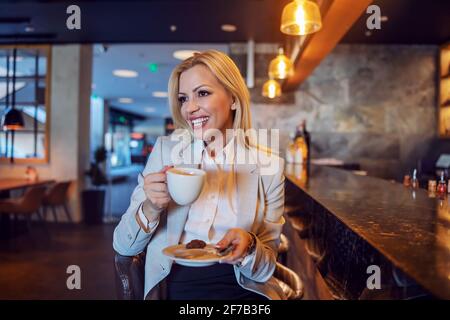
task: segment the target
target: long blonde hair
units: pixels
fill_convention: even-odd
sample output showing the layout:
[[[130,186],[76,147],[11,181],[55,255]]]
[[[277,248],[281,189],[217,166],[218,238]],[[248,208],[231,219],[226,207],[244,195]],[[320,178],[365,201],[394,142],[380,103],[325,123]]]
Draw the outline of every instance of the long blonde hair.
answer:
[[[182,117],[180,103],[178,99],[180,75],[185,71],[199,64],[206,66],[211,71],[226,90],[231,94],[235,101],[236,109],[234,112],[233,129],[242,129],[237,132],[247,132],[251,127],[250,96],[249,92],[237,66],[229,56],[217,50],[208,50],[198,53],[196,53],[191,57],[185,60],[173,69],[170,77],[168,87],[168,98],[170,108],[174,122],[175,128],[187,129],[193,138],[193,133],[191,128],[187,121]],[[251,136],[242,135],[238,135],[238,142],[242,143],[245,147],[259,147]]]

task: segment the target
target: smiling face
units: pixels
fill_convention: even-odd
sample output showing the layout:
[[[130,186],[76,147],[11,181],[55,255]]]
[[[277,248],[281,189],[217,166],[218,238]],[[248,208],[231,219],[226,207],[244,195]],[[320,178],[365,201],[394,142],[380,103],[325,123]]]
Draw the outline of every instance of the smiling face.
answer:
[[[198,64],[187,70],[182,73],[179,78],[179,90],[178,99],[180,103],[182,116],[189,124],[193,130],[196,138],[209,141],[206,130],[211,129],[219,129],[225,138],[226,130],[233,128],[233,112],[232,108],[233,102],[233,97],[224,87],[207,67],[201,64]]]

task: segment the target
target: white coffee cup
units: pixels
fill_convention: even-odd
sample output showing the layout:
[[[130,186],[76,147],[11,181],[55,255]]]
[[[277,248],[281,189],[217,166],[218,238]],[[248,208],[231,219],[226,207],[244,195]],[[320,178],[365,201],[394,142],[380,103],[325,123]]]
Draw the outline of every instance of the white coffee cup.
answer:
[[[170,169],[166,172],[167,176],[167,180],[168,190],[172,199],[179,205],[185,205],[193,203],[197,199],[201,192],[205,181],[206,176],[206,172],[200,169],[188,168],[177,167]]]

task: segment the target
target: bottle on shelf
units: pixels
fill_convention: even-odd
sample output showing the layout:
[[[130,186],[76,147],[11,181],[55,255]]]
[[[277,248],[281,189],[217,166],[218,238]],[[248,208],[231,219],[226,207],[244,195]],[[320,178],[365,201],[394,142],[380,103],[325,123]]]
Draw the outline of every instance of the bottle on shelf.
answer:
[[[296,133],[292,133],[290,136],[290,140],[287,147],[286,152],[286,162],[290,163],[299,164],[303,163],[304,161],[304,156],[305,148],[303,142],[302,144],[302,140],[297,138]]]
[[[306,128],[306,120],[303,120],[296,128],[295,133],[290,134],[290,140],[287,147],[286,152],[286,160],[288,163],[303,164],[309,164],[310,156],[310,147],[311,143],[310,134]]]
[[[406,187],[411,187],[411,176],[408,174],[404,176],[403,181],[403,185]]]
[[[429,180],[428,183],[428,191],[430,192],[434,192],[432,193],[436,192],[436,180]]]
[[[294,163],[295,146],[294,143],[295,134],[293,133],[292,132],[289,136],[289,138],[290,138],[287,146],[286,149],[285,159],[287,163]]]
[[[295,163],[305,163],[308,161],[309,155],[309,150],[308,141],[309,133],[305,131],[305,124],[307,123],[303,120],[301,124],[297,126],[294,139],[294,142],[296,150],[296,156]]]
[[[442,172],[441,175],[441,177],[437,187],[437,193],[441,195],[443,195],[447,193],[447,186],[444,179],[444,172]]]
[[[414,169],[413,174],[413,176],[411,180],[411,186],[414,190],[415,189],[419,188],[419,182],[417,178],[417,169]]]
[[[306,149],[305,154],[306,152],[305,157],[306,160],[309,164],[310,159],[311,149],[311,138],[310,134],[307,130],[306,125],[306,120],[302,120],[298,128],[299,135],[302,136],[305,144]]]

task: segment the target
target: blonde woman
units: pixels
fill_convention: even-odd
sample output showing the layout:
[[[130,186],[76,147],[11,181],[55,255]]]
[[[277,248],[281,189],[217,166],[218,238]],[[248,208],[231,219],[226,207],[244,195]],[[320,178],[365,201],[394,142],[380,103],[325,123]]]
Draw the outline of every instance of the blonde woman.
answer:
[[[284,299],[283,292],[272,276],[275,268],[279,238],[284,221],[282,215],[284,207],[284,180],[282,159],[258,146],[252,135],[244,135],[251,127],[249,93],[237,67],[227,55],[213,49],[195,55],[184,61],[174,69],[169,81],[169,102],[175,126],[185,130],[183,134],[189,138],[181,149],[173,137],[159,137],[131,198],[130,205],[114,232],[113,247],[119,254],[130,256],[146,251],[145,280],[145,295],[147,299]],[[205,185],[197,200],[190,205],[180,206],[171,200],[167,188],[165,172],[170,165],[182,163],[188,158],[197,166],[207,172]],[[195,239],[215,244],[221,249],[231,246],[232,250],[220,263],[205,267],[187,267],[175,263],[162,254],[162,249],[171,245],[187,243]],[[275,163],[273,172],[263,173],[261,163]],[[189,152],[194,157],[184,157]]]

